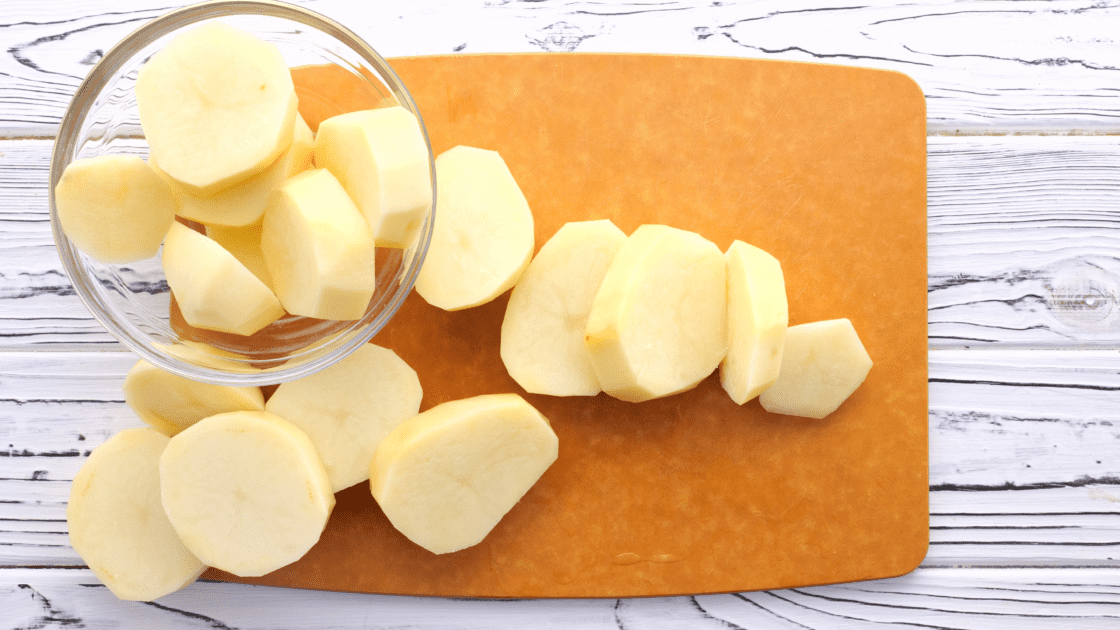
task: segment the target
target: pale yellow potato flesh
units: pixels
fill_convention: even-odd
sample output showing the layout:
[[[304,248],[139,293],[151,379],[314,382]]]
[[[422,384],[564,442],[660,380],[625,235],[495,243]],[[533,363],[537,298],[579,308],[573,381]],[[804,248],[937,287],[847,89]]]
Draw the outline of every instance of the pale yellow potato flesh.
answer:
[[[169,441],[168,437],[149,427],[123,430],[92,451],[74,478],[66,511],[70,544],[103,584],[117,597],[124,600],[149,601],[165,596],[194,582],[207,567],[183,545],[163,510],[160,491],[159,460]]]
[[[510,376],[528,392],[557,396],[594,396],[601,391],[584,340],[586,324],[593,300],[616,252],[626,240],[626,235],[609,220],[567,223],[544,244],[513,289],[502,324],[500,354]]]
[[[209,196],[197,196],[163,172],[152,155],[149,159],[149,165],[168,185],[174,196],[179,208],[178,213],[182,217],[214,227],[241,227],[259,223],[273,193],[289,178],[309,168],[314,138],[310,129],[301,117],[297,115],[293,142],[279,157],[261,172]]]
[[[250,225],[237,227],[214,225],[206,225],[206,235],[215,241],[230,253],[271,290],[276,291],[261,250],[261,238],[263,227],[263,216],[262,220]]]
[[[153,157],[163,171],[194,195],[208,196],[265,170],[291,145],[298,101],[289,70],[279,48],[248,33],[219,22],[209,22],[179,34],[146,62],[139,72],[135,90],[140,120]]]
[[[121,264],[143,260],[155,256],[174,219],[177,206],[169,188],[143,160],[132,156],[107,155],[76,160],[68,165],[54,191],[55,206],[62,230],[78,249],[102,263]]]
[[[187,340],[181,340],[174,343],[166,343],[152,342],[152,346],[158,350],[179,358],[189,363],[199,366],[227,372],[246,373],[258,373],[262,370],[245,361],[246,356],[218,348],[202,342]],[[268,363],[275,363],[276,360],[270,359]]]
[[[835,411],[864,381],[872,365],[872,361],[849,319],[837,319],[810,323],[789,327],[786,334],[782,364],[778,379],[758,397],[764,409],[773,413],[820,419]]]
[[[437,216],[428,250],[415,285],[417,292],[429,303],[444,310],[453,311],[481,305],[491,301],[514,286],[529,263],[535,247],[534,223],[529,205],[505,163],[497,152],[463,146],[459,146],[445,152],[436,158],[437,182]]]
[[[782,362],[783,348],[788,321],[788,306],[783,273],[779,262],[767,252],[736,239],[725,254],[728,277],[727,320],[728,348],[726,357],[720,365],[721,383],[734,402],[741,405],[756,397],[777,379]]]
[[[643,225],[632,234],[616,253],[595,297],[588,318],[585,339],[593,367],[603,391],[622,400],[637,402],[668,396],[693,388],[714,371],[726,354],[726,267],[723,254],[713,243],[694,233],[661,225]]]
[[[546,418],[516,394],[497,394],[444,403],[418,415],[397,427],[381,442],[370,466],[371,492],[394,527],[413,542],[435,554],[450,553],[479,543],[530,489],[558,456],[558,441]]]
[[[242,577],[263,575],[298,560],[319,540],[335,504],[329,478],[308,436],[291,423],[268,412],[241,411],[221,414],[204,419],[172,438],[159,462],[163,506],[171,523],[186,547],[208,565]]]
[[[337,492],[368,479],[370,463],[379,444],[395,427],[418,414],[423,391],[415,371],[391,350],[367,343],[340,361],[311,375],[281,384],[268,401],[265,409],[291,422],[305,432],[314,444],[331,481],[333,491]]]
[[[283,315],[284,310],[280,302],[270,289],[230,253],[213,240],[177,222],[169,230],[164,246],[162,259],[165,276],[185,320],[196,328],[247,335],[257,332]]]
[[[431,177],[428,148],[417,118],[401,106],[345,113],[322,121],[319,126],[314,149],[316,166],[330,171],[340,182],[365,217],[379,247],[406,248],[413,242],[432,205]]]
[[[260,387],[235,387],[199,382],[170,373],[141,360],[134,365],[126,376],[123,386],[125,401],[141,420],[167,436],[173,436],[204,418],[221,413],[233,411],[259,411],[265,408],[263,395]]]
[[[338,181],[326,169],[313,169],[289,179],[274,195],[264,218],[261,242],[261,249],[279,299],[289,313],[314,318],[336,320],[357,320],[365,314],[376,287],[375,262],[375,245],[365,220]]]

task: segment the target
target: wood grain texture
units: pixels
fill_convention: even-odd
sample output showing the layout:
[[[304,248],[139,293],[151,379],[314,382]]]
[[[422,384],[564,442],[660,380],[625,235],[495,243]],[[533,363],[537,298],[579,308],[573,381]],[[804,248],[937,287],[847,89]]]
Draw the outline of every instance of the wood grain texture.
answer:
[[[318,630],[413,628],[440,628],[633,630],[639,628],[710,630],[758,629],[762,630],[927,628],[990,630],[1073,628],[1091,630],[1115,628],[1120,621],[1120,570],[1112,569],[972,569],[921,569],[899,579],[764,592],[625,600],[517,600],[496,602],[326,593],[199,582],[179,592],[149,603],[117,601],[87,569],[0,569],[0,607],[10,628],[147,628],[247,630],[293,627],[293,619],[313,619]]]
[[[927,94],[931,132],[1115,132],[1120,130],[1120,56],[1114,24],[1120,19],[1120,4],[1090,0],[1070,0],[1055,3],[971,0],[939,0],[901,4],[878,2],[842,7],[817,1],[645,0],[614,2],[558,0],[502,0],[450,3],[440,0],[391,0],[360,4],[343,0],[299,0],[303,4],[350,27],[386,56],[494,52],[578,51],[583,52],[644,52],[738,56],[858,65],[902,71],[915,78]],[[52,3],[48,16],[36,0],[6,0],[0,19],[0,136],[50,135],[59,123],[69,99],[92,65],[114,44],[142,23],[179,4],[155,0],[67,0]]]

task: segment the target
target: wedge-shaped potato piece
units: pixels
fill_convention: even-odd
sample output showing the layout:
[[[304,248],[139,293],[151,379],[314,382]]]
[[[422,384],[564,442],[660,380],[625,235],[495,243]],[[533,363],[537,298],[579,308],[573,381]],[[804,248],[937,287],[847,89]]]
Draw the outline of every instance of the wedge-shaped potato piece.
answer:
[[[250,336],[283,315],[285,311],[272,291],[230,253],[213,240],[176,222],[169,231],[163,250],[163,265],[168,284],[177,301],[185,320],[193,327]]]
[[[178,35],[162,49],[154,54],[140,70],[135,89],[140,118],[152,155],[164,172],[196,195],[208,196],[264,170],[291,145],[297,102],[290,72],[279,48],[248,33],[218,22],[209,22]]]
[[[163,510],[160,491],[159,460],[170,439],[149,427],[123,430],[94,450],[74,478],[67,508],[67,521],[70,543],[82,559],[113,594],[124,600],[150,601],[174,592],[194,582],[207,567],[183,545]]]
[[[236,227],[213,225],[206,225],[206,235],[215,241],[230,253],[271,290],[275,291],[274,285],[263,256],[261,249],[261,240],[263,225],[263,216],[261,221],[247,226]]]
[[[253,365],[246,355],[215,347],[203,342],[188,340],[183,340],[168,344],[153,342],[152,345],[159,350],[180,358],[190,363],[222,371],[242,373],[259,373],[261,369]],[[270,363],[276,362],[270,359]]]
[[[143,260],[155,256],[174,219],[177,207],[169,188],[143,160],[134,156],[105,155],[97,157],[76,160],[68,165],[55,188],[55,203],[59,221],[66,236],[81,250],[101,262],[118,264]]]
[[[163,172],[153,156],[149,158],[149,165],[167,182],[179,205],[178,214],[182,217],[211,226],[223,226],[238,227],[259,223],[272,195],[286,179],[308,169],[314,139],[311,131],[301,117],[297,115],[293,141],[280,157],[261,172],[209,196],[197,196]]]
[[[510,375],[528,392],[558,396],[595,396],[601,389],[584,342],[585,329],[592,302],[616,252],[626,240],[626,235],[608,220],[567,223],[543,246],[513,289],[501,328],[501,357]]]
[[[125,401],[141,420],[165,435],[173,436],[204,418],[221,413],[233,411],[264,411],[264,399],[260,387],[234,387],[197,382],[165,371],[141,360],[127,373],[123,386]]]
[[[328,476],[308,436],[292,424],[268,412],[232,412],[208,417],[173,437],[160,459],[160,477],[163,505],[170,521],[186,547],[206,564],[239,576],[260,576],[298,560],[317,542],[336,503]]]
[[[787,331],[781,368],[777,380],[759,396],[760,403],[768,412],[820,419],[835,411],[864,381],[872,365],[872,362],[849,319],[837,319],[791,326]]]
[[[558,456],[558,441],[546,418],[516,394],[498,394],[445,403],[420,414],[394,429],[381,443],[370,466],[371,492],[393,525],[410,540],[437,555],[455,551],[478,544],[535,483]]]
[[[264,218],[261,249],[279,299],[289,313],[321,319],[342,320],[360,319],[365,313],[376,287],[374,242],[365,220],[338,181],[326,169],[312,169],[288,180],[274,196]]]
[[[741,405],[757,396],[777,379],[782,361],[784,339],[788,325],[788,306],[783,275],[780,264],[774,257],[759,248],[736,240],[725,254],[728,277],[728,346],[727,355],[720,365],[721,384],[736,403]]]
[[[693,388],[716,369],[726,353],[726,267],[723,255],[713,243],[694,233],[661,225],[643,225],[632,234],[617,252],[594,299],[588,318],[585,340],[596,375],[604,391],[621,400],[639,402],[678,393]]]
[[[431,305],[450,311],[472,307],[487,303],[514,286],[529,263],[535,246],[533,218],[527,202],[505,163],[497,152],[462,146],[444,152],[436,160],[438,186],[437,209],[438,215],[429,247],[415,286],[418,293]]]
[[[314,444],[330,478],[333,491],[337,492],[368,479],[370,463],[379,444],[391,430],[418,413],[423,393],[417,374],[391,350],[366,343],[344,359],[318,372],[300,379],[283,383],[268,401],[266,410],[291,422],[305,432]]]
[[[346,113],[320,122],[314,150],[316,166],[329,170],[341,183],[365,217],[379,247],[405,248],[411,244],[432,205],[431,178],[428,147],[416,117],[400,106]]]

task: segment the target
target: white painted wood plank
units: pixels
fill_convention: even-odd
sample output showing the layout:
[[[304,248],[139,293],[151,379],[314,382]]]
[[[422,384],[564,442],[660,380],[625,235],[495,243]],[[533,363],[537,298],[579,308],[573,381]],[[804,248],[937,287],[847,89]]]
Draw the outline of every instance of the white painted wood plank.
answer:
[[[1020,566],[1063,565],[1120,567],[1120,351],[933,351],[930,362],[930,428],[931,546],[924,566]],[[0,565],[80,564],[80,560],[60,537],[71,480],[90,451],[118,431],[141,423],[123,403],[120,386],[134,359],[129,353],[0,352],[0,445]]]
[[[931,347],[1019,346],[1048,347],[1120,347],[1120,137],[934,137],[929,140],[928,162],[929,236],[929,332]],[[0,348],[71,349],[81,347],[115,349],[117,343],[86,311],[62,271],[50,234],[46,194],[50,142],[41,140],[0,140]]]
[[[927,95],[930,131],[1080,131],[1103,132],[1120,130],[1120,49],[1116,45],[1117,4],[1092,0],[1042,1],[938,0],[910,3],[876,1],[853,6],[816,0],[713,1],[707,0],[550,0],[516,1],[384,0],[371,4],[342,0],[298,1],[352,28],[386,56],[495,52],[577,51],[584,52],[644,52],[731,56],[835,63],[898,70],[914,77]],[[38,0],[7,0],[0,8],[0,34],[6,53],[0,56],[0,135],[52,135],[74,90],[101,54],[139,25],[171,7],[159,0],[68,0],[51,3],[49,13]]]
[[[1003,630],[1010,627],[1025,630],[1060,628],[1095,629],[1115,628],[1120,621],[1120,570],[1082,569],[1013,569],[997,570],[923,569],[896,579],[765,592],[687,597],[618,600],[549,600],[489,601],[359,595],[205,583],[200,583],[151,603],[117,601],[87,569],[4,569],[0,571],[0,610],[6,611],[5,620],[18,628],[116,628],[127,619],[127,627],[188,629],[215,628],[249,630],[292,626],[294,619],[313,620],[319,630],[358,628],[431,629],[644,629],[850,629],[935,627]]]

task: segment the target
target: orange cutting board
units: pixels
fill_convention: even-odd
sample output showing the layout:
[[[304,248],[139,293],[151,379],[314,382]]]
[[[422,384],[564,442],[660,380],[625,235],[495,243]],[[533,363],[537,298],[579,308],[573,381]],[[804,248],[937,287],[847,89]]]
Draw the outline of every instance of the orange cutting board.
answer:
[[[560,458],[479,546],[438,557],[411,543],[391,527],[363,484],[342,492],[323,538],[301,561],[259,579],[240,579],[211,569],[207,578],[269,585],[362,592],[481,597],[608,597],[670,595],[768,589],[898,576],[918,566],[928,546],[928,460],[926,253],[926,123],[923,93],[911,79],[898,73],[827,65],[684,56],[543,54],[410,58],[391,61],[418,105],[436,154],[461,144],[500,151],[533,209],[538,248],[565,222],[609,218],[627,234],[643,223],[662,223],[698,232],[725,249],[738,238],[776,255],[785,273],[791,324],[843,317],[851,319],[875,363],[864,385],[824,421],[767,414],[755,400],[737,407],[722,390],[716,374],[685,394],[637,405],[600,396],[561,398],[527,394],[507,375],[499,355],[500,327],[509,294],[479,308],[447,314],[413,294],[374,342],[393,349],[417,370],[424,389],[424,409],[446,401],[487,393],[518,392],[548,417],[560,440]],[[314,128],[325,115],[379,105],[380,97],[342,79],[348,74],[320,68],[295,71],[302,111]]]

